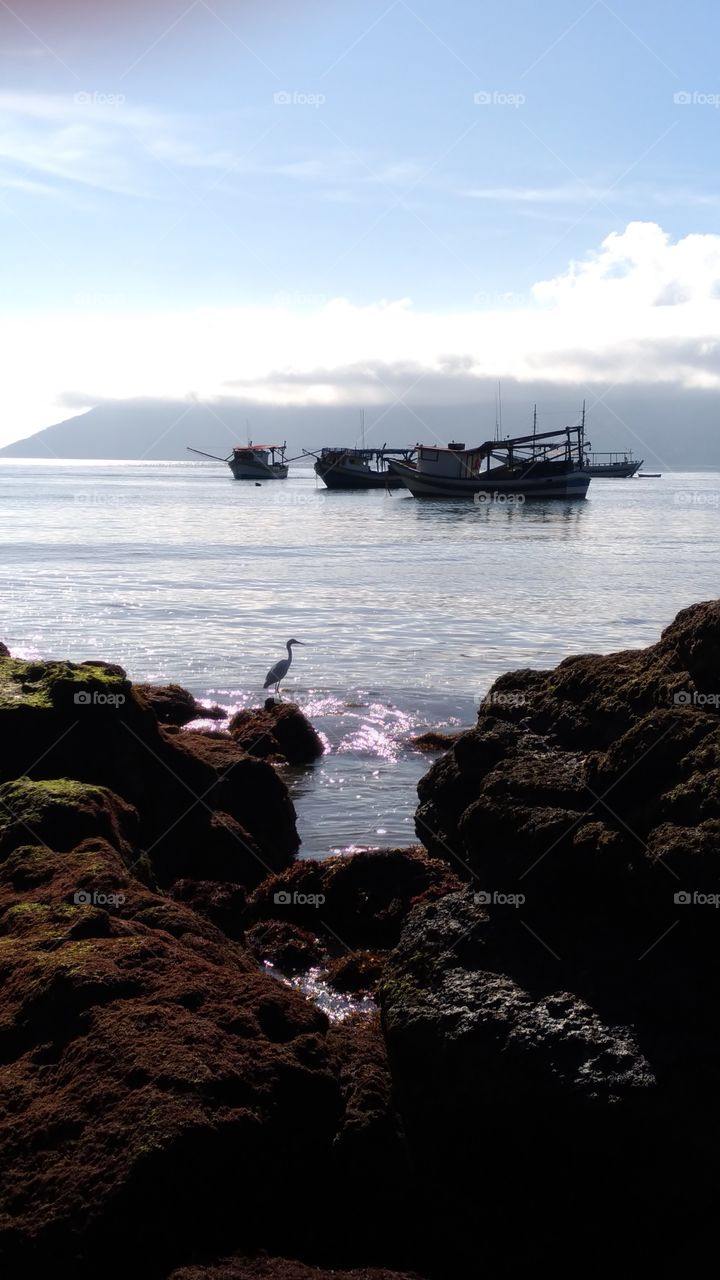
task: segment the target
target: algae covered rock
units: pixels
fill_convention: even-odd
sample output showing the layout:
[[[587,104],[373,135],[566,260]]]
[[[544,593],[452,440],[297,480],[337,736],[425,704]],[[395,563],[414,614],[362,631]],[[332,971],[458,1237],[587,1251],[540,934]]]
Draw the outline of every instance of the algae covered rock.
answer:
[[[169,884],[182,877],[255,885],[268,873],[290,864],[299,844],[294,813],[286,787],[272,767],[242,751],[226,733],[210,736],[161,725],[150,703],[138,693],[121,668],[107,663],[29,662],[0,657],[0,781],[13,781],[22,773],[39,782],[64,778],[108,789],[138,812],[137,843],[148,852],[160,883]]]
[[[189,691],[176,684],[163,685],[141,684],[135,683],[133,687],[136,696],[146,705],[150,706],[159,723],[181,727],[197,719],[223,720],[226,716],[226,712],[218,706],[206,707],[199,703]]]
[[[26,777],[0,784],[0,857],[20,845],[37,840],[61,852],[72,849],[87,837],[98,836],[106,840],[123,855],[127,862],[135,861],[134,851],[138,835],[139,821],[135,810],[107,789],[65,779],[34,781]]]
[[[310,764],[324,753],[324,746],[320,737],[297,705],[268,699],[263,709],[242,710],[236,713],[230,721],[229,730],[238,745],[251,754],[264,759],[269,758],[293,764]]]

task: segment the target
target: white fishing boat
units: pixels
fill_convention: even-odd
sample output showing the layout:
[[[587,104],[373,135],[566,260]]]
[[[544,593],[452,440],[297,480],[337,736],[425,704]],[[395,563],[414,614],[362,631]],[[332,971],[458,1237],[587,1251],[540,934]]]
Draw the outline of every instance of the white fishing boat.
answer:
[[[631,478],[643,464],[643,459],[638,460],[634,459],[632,451],[616,451],[614,452],[592,452],[586,455],[585,462],[585,469],[592,478]]]

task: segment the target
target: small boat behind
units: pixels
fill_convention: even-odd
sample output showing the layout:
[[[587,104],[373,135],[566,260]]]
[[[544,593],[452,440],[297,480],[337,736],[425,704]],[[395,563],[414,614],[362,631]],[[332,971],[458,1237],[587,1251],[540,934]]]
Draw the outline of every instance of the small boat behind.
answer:
[[[415,449],[391,448],[384,446],[378,449],[334,447],[325,447],[317,454],[307,454],[316,458],[314,469],[328,489],[361,490],[402,487],[404,481],[398,476],[393,475],[389,468],[390,458],[410,463],[415,455]]]
[[[225,457],[209,454],[199,450],[187,447],[190,452],[218,461],[225,462],[230,468],[234,479],[257,481],[287,478],[289,468],[285,458],[287,444],[279,445],[257,445],[249,442],[244,446],[235,446],[231,454]]]
[[[643,464],[643,459],[635,460],[631,451],[616,451],[614,452],[595,452],[587,454],[585,458],[585,469],[592,478],[628,478],[633,476]]]
[[[466,449],[464,443],[454,442],[444,448],[433,445],[418,445],[416,462],[408,463],[390,459],[387,464],[394,476],[399,477],[415,498],[450,498],[497,499],[504,502],[523,502],[528,498],[585,499],[591,478],[584,468],[584,420],[580,425],[521,437],[490,440],[474,448]]]

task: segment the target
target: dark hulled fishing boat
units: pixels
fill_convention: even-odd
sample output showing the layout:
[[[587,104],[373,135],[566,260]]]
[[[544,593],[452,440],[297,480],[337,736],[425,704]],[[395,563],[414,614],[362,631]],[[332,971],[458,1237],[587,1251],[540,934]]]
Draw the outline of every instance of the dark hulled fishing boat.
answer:
[[[314,471],[329,489],[359,490],[403,487],[402,479],[392,474],[389,468],[389,462],[391,458],[410,463],[414,455],[415,449],[389,449],[385,447],[378,449],[325,447],[315,457]]]
[[[519,437],[491,440],[468,450],[463,443],[451,443],[446,449],[435,445],[418,445],[416,463],[411,464],[390,459],[387,466],[399,478],[415,497],[458,498],[475,498],[480,495],[501,500],[524,502],[527,498],[584,499],[590,483],[590,476],[584,468],[584,411],[583,420],[578,426]]]
[[[255,445],[250,442],[244,446],[235,446],[231,454],[225,457],[209,454],[199,450],[187,447],[190,452],[218,461],[225,462],[230,468],[234,479],[258,481],[287,478],[289,468],[285,458],[287,445]]]

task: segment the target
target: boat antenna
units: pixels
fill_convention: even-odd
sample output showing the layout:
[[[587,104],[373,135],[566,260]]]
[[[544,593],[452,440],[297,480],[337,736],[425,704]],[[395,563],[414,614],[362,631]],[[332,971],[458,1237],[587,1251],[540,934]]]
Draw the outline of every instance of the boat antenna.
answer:
[[[537,407],[535,403],[534,407],[533,418],[533,437],[537,436],[536,435],[537,419]]]
[[[363,407],[361,410],[361,446],[364,452],[365,448],[365,412]]]
[[[246,437],[248,448],[251,444],[250,435],[249,420],[246,416],[245,422],[246,426]]]
[[[500,380],[498,380],[498,433],[499,431],[498,440],[502,434],[502,413],[501,390]]]

